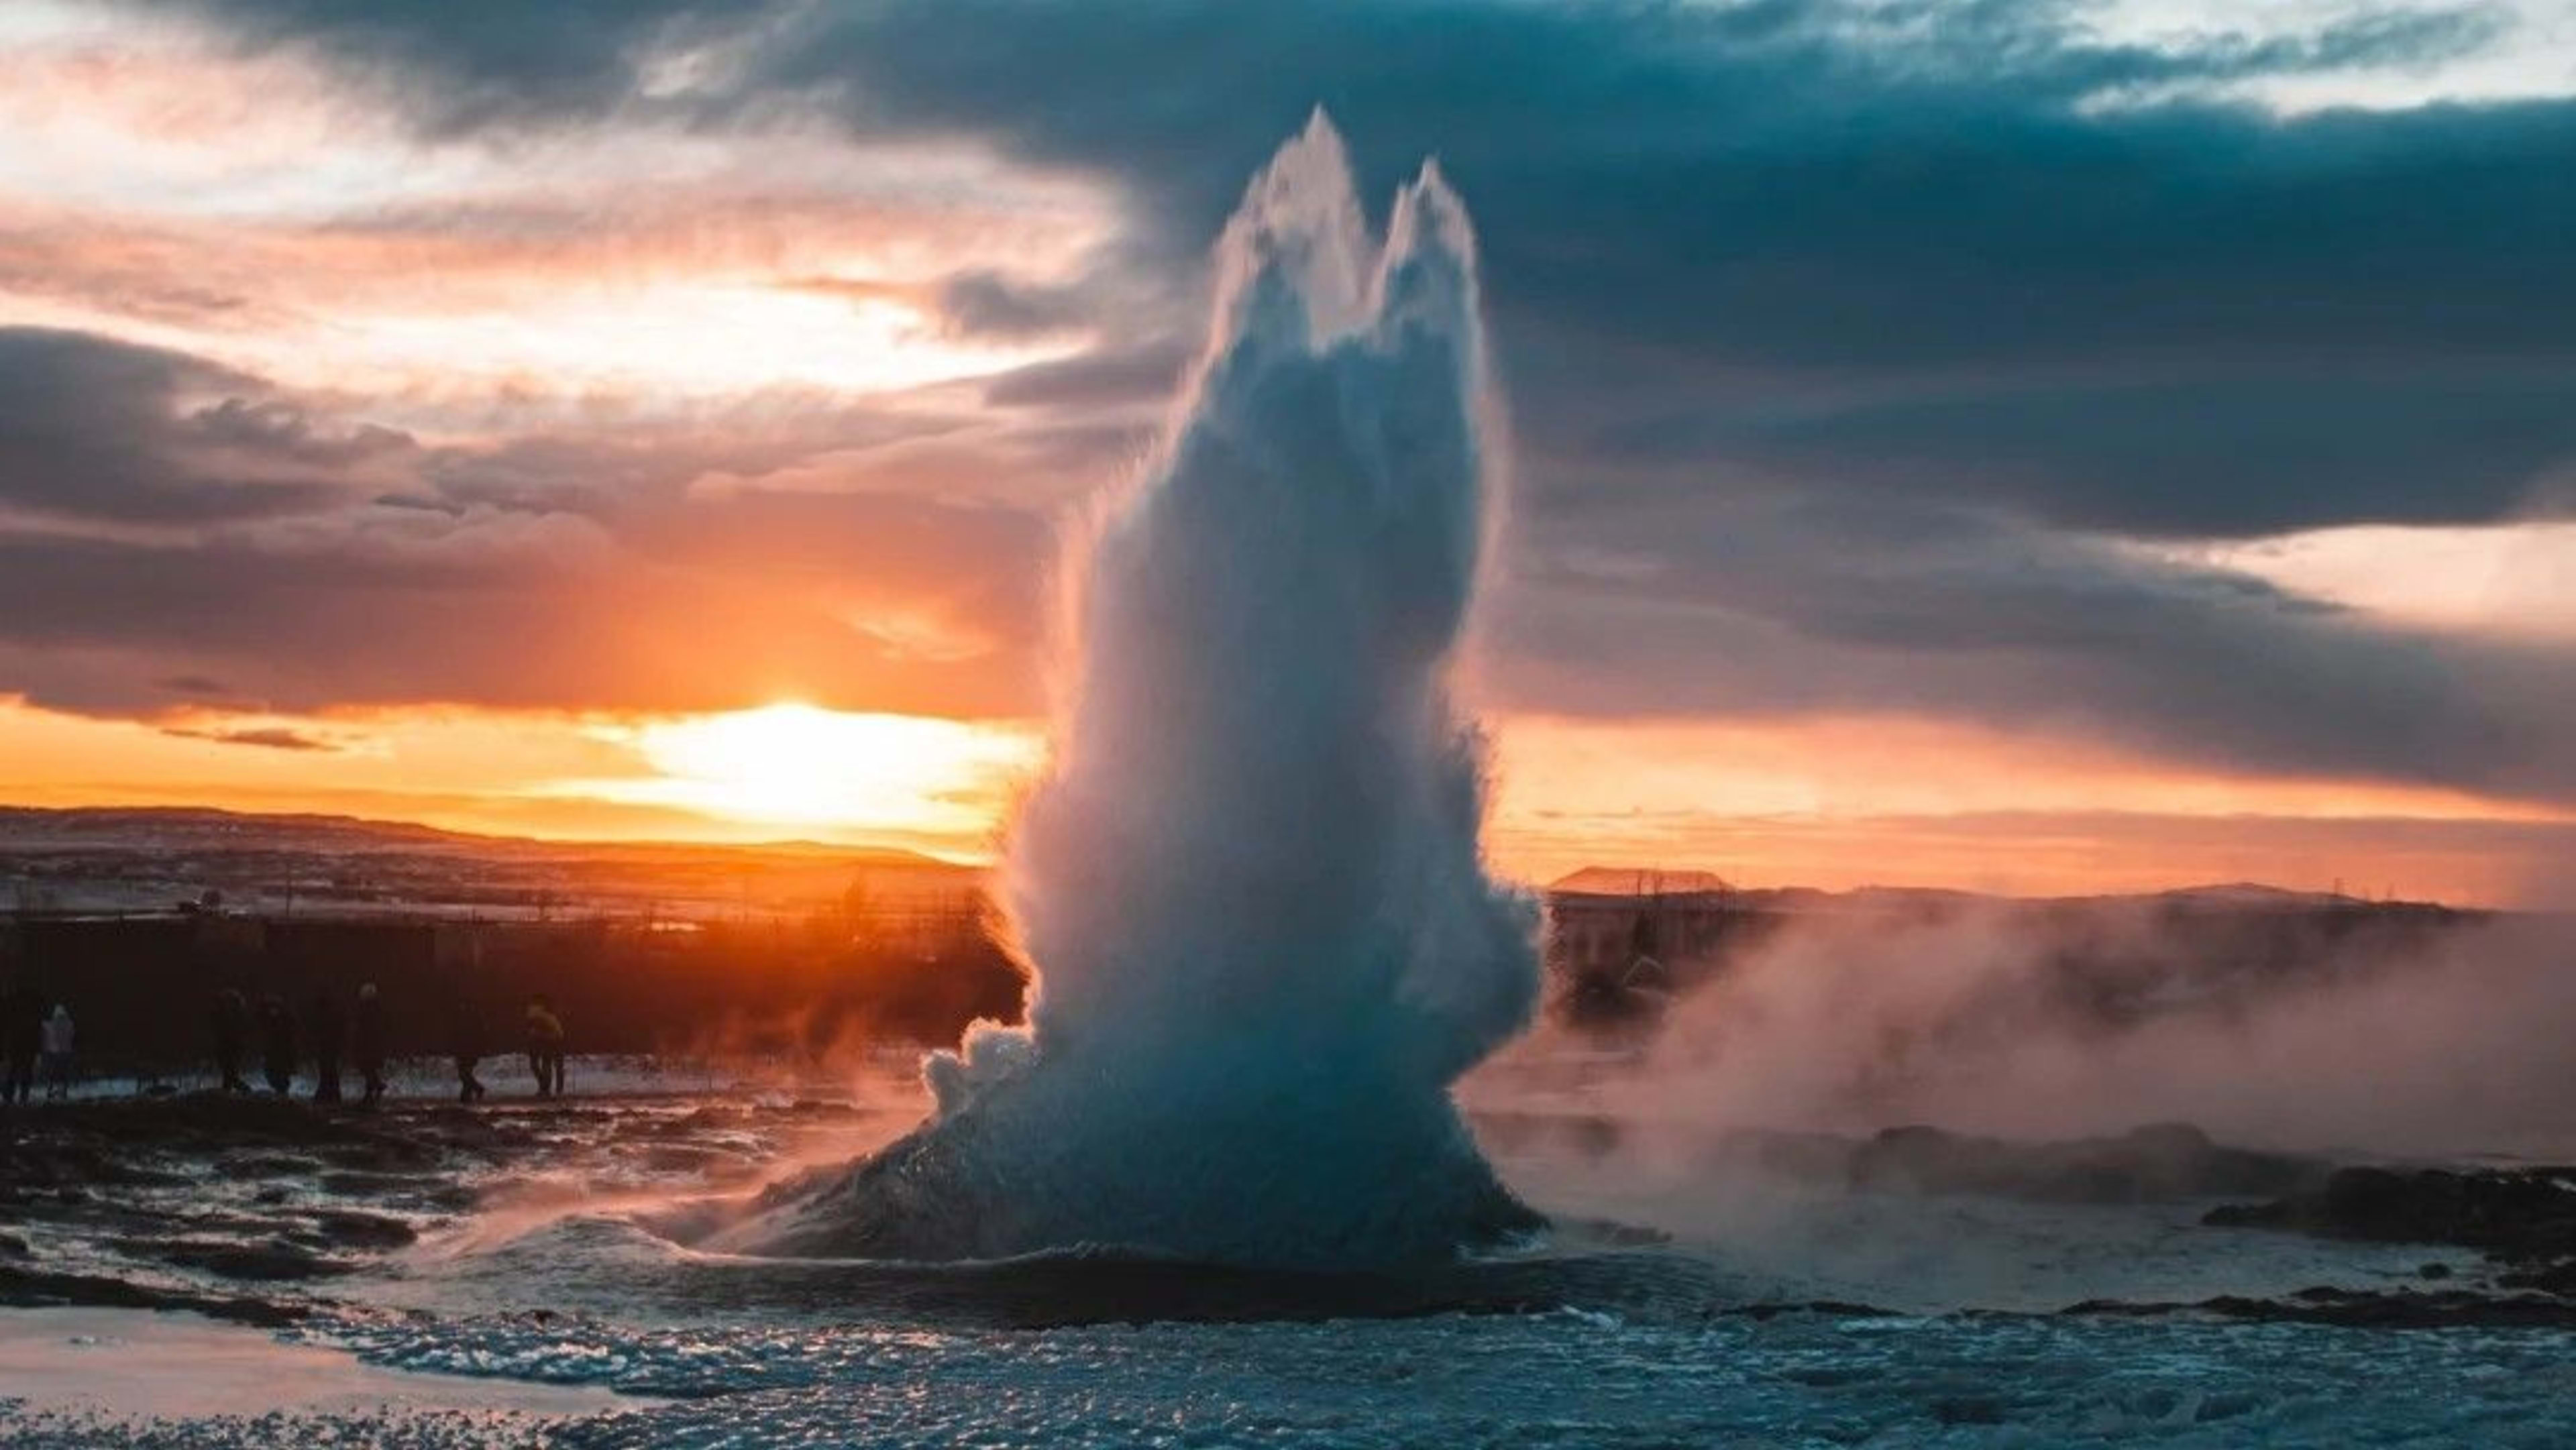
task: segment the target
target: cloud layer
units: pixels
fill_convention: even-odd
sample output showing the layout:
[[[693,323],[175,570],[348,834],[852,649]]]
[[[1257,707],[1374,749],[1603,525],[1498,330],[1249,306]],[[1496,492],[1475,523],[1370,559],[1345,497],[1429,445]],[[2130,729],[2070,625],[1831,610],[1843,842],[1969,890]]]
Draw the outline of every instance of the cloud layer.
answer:
[[[793,693],[853,707],[1009,714],[1031,709],[1051,523],[1143,446],[1200,322],[1206,245],[1250,168],[1321,102],[1350,134],[1368,194],[1433,152],[1473,206],[1524,459],[1483,684],[1503,706],[1553,714],[1755,719],[1878,712],[2093,739],[2218,771],[2379,779],[2576,806],[2576,634],[2411,624],[2174,552],[2359,524],[2507,528],[2576,506],[2576,96],[2281,110],[2265,94],[2475,65],[2527,41],[2508,8],[2385,8],[2311,28],[2123,39],[2093,9],[2049,0],[1518,4],[1507,0],[895,1],[828,6],[317,4],[296,0],[170,0],[36,48],[72,114],[86,61],[144,47],[212,89],[285,74],[313,114],[367,118],[290,185],[130,120],[96,123],[187,182],[160,199],[75,188],[44,168],[0,167],[0,363],[0,690],[84,712],[147,714],[210,698],[291,710],[408,701],[641,709],[717,708]],[[603,366],[570,383],[499,363],[526,332],[595,337]]]

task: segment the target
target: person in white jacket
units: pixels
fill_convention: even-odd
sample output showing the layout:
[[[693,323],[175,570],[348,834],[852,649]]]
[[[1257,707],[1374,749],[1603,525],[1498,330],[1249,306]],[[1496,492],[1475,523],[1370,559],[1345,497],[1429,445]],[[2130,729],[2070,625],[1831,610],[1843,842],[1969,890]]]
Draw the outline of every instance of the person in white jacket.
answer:
[[[73,1021],[66,1006],[58,1003],[43,1023],[41,1043],[48,1102],[67,1099],[71,1079],[75,1034]]]

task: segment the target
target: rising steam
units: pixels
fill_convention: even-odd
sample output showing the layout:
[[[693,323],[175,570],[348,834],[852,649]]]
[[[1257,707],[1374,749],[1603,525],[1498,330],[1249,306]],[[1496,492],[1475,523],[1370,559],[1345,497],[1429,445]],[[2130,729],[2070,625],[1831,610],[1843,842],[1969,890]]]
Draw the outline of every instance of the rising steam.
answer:
[[[1643,1060],[1601,1087],[1594,1106],[1636,1126],[1641,1141],[1666,1128],[1681,1142],[1745,1128],[1862,1133],[1908,1123],[2034,1140],[2118,1133],[2147,1123],[2189,1121],[2232,1143],[2332,1154],[2564,1153],[2576,1100],[2567,1047],[2576,1001],[2564,921],[2543,916],[2447,919],[2322,934],[2335,914],[2245,913],[2233,937],[2191,932],[2141,902],[2105,905],[2063,920],[1997,902],[1915,921],[1823,916],[1779,933],[1673,1007]]]
[[[1476,580],[1495,466],[1470,224],[1433,167],[1398,192],[1383,247],[1369,234],[1339,138],[1319,114],[1252,184],[1219,249],[1219,296],[1209,342],[1161,449],[1074,560],[1068,663],[1051,764],[1017,819],[1004,876],[1011,925],[1037,979],[1026,1029],[984,1025],[928,1065],[938,1114],[911,1136],[825,1185],[788,1194],[744,1239],[775,1251],[983,1257],[1090,1243],[1239,1263],[1348,1266],[1442,1254],[1531,1224],[1475,1150],[1449,1100],[1448,1085],[1527,1021],[1537,989],[1533,909],[1485,876],[1478,843],[1484,792],[1481,740],[1452,704],[1447,681]]]

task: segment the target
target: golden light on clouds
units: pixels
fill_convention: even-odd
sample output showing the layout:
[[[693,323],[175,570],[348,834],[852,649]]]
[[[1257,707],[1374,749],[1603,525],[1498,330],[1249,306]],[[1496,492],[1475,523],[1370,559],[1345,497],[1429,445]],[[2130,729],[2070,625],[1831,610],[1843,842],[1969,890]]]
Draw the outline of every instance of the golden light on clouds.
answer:
[[[784,388],[871,395],[997,372],[1079,348],[1082,337],[963,338],[938,312],[936,283],[962,270],[985,269],[1036,286],[1068,282],[1115,229],[1115,199],[1094,182],[1037,172],[962,142],[872,144],[788,120],[750,137],[650,121],[495,139],[424,135],[381,96],[359,93],[314,56],[287,49],[251,56],[183,23],[112,25],[42,0],[14,23],[1,22],[0,161],[0,320],[81,330],[202,356],[290,388],[462,405],[493,399],[635,397],[665,404]]]
[[[2163,557],[2250,573],[2291,591],[2418,627],[2479,632],[2498,638],[2576,639],[2576,521],[2542,520],[2477,526],[2358,525],[2306,531],[2248,543],[2217,546],[2138,546]]]
[[[613,289],[575,289],[535,299],[520,309],[385,315],[356,322],[344,336],[346,358],[360,368],[359,382],[399,388],[430,379],[484,378],[551,392],[651,392],[664,397],[711,396],[799,386],[855,394],[889,391],[991,372],[1056,355],[1063,347],[981,346],[942,336],[931,319],[895,301],[860,302],[781,287],[692,279]]]

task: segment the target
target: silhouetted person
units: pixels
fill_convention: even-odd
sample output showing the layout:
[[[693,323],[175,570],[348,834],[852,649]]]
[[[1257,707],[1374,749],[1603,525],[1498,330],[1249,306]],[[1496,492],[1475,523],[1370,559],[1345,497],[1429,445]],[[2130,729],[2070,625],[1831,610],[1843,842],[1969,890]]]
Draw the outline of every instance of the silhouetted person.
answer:
[[[318,1103],[336,1103],[342,1100],[341,1065],[346,1029],[341,1007],[328,988],[317,990],[312,999],[306,1026],[312,1037],[316,1069],[316,1082],[311,1099]]]
[[[42,1024],[41,1043],[45,1072],[47,1102],[67,1099],[72,1077],[75,1036],[74,1023],[66,1005],[57,1003]]]
[[[41,1051],[45,1003],[25,980],[14,980],[0,990],[0,1104],[33,1101],[36,1067]]]
[[[473,1103],[484,1097],[488,1091],[477,1076],[477,1067],[486,1050],[481,1014],[470,997],[460,996],[451,1004],[449,1019],[449,1047],[459,1082],[459,1103]]]
[[[541,994],[530,999],[525,1016],[528,1057],[539,1098],[559,1095],[563,1086],[564,1030],[547,997]]]
[[[252,1089],[240,1072],[247,1049],[252,1024],[248,1003],[237,989],[226,988],[216,993],[211,1006],[211,1021],[215,1059],[221,1079],[221,1090],[228,1093],[247,1093]]]
[[[379,1103],[386,1090],[385,1076],[387,1027],[383,1003],[376,984],[369,982],[361,986],[356,1007],[352,1042],[354,1060],[364,1080],[364,1103],[371,1107]]]
[[[290,1091],[297,1059],[296,1025],[292,1014],[281,996],[272,993],[263,998],[260,1010],[264,1076],[270,1091],[282,1097]]]

